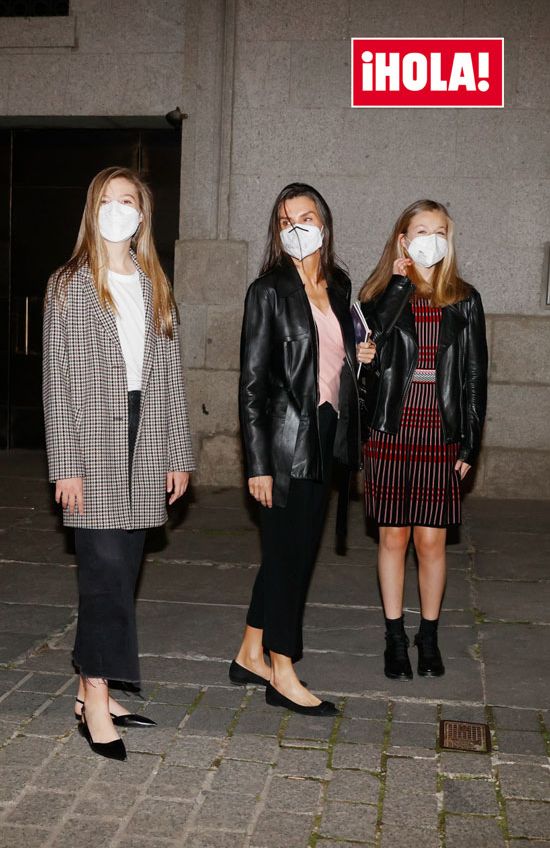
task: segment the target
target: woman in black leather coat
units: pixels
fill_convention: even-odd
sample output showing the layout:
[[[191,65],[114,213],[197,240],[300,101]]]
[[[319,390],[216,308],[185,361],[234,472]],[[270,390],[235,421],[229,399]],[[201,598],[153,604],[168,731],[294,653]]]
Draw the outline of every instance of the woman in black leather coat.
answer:
[[[398,219],[378,265],[361,290],[362,309],[378,351],[371,370],[362,367],[361,388],[365,446],[366,510],[379,526],[378,570],[386,624],[385,674],[393,679],[412,679],[403,615],[403,598],[406,552],[412,536],[418,558],[421,622],[414,641],[418,649],[418,673],[423,676],[441,676],[445,671],[438,644],[437,629],[446,576],[445,550],[447,527],[461,522],[460,484],[477,457],[486,408],[487,360],[484,313],[479,293],[458,276],[453,241],[453,223],[444,205],[426,199],[410,205]]]
[[[353,469],[360,465],[359,413],[354,332],[349,310],[350,280],[334,260],[331,212],[321,195],[308,185],[297,183],[285,187],[276,199],[271,216],[265,260],[259,278],[250,285],[246,299],[241,345],[240,414],[249,490],[260,505],[262,561],[253,590],[243,641],[229,672],[232,683],[265,685],[267,703],[311,715],[336,715],[335,704],[316,698],[297,678],[292,661],[302,653],[302,617],[308,587],[325,518],[333,458]],[[360,360],[368,363],[374,356],[374,345],[359,351]],[[271,666],[265,662],[264,649],[270,653]]]

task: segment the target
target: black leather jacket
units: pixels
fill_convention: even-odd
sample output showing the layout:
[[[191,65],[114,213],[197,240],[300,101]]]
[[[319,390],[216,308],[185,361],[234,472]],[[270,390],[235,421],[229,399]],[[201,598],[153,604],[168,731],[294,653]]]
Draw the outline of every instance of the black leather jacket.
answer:
[[[471,286],[469,298],[443,308],[436,359],[436,392],[445,442],[460,442],[459,458],[471,465],[477,457],[486,410],[487,382],[487,351],[484,314],[480,294]],[[413,313],[409,301],[414,287],[408,278],[394,275],[385,291],[377,298],[361,305],[377,346],[377,354],[371,369],[362,367],[359,381],[360,387],[363,433],[367,433],[369,428],[393,434],[398,432],[404,403],[418,359],[418,343]]]
[[[270,475],[274,478],[273,501],[276,506],[285,506],[291,477],[322,480],[322,464],[318,418],[318,342],[316,326],[305,290],[298,272],[290,261],[284,261],[281,265],[254,281],[247,291],[241,341],[241,370],[239,394],[240,421],[245,455],[247,477]],[[351,285],[348,277],[342,272],[328,284],[328,293],[332,308],[341,325],[346,355],[342,370],[339,401],[340,409],[334,446],[334,458],[356,470],[360,463],[360,428],[354,332],[349,310]]]

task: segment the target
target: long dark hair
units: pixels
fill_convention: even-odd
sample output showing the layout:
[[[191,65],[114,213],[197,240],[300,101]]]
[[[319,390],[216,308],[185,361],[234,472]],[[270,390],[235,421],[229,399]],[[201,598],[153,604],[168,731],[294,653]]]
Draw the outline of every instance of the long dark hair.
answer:
[[[313,201],[323,226],[323,241],[320,251],[321,272],[326,281],[333,280],[338,282],[342,276],[347,274],[340,261],[334,252],[333,221],[331,210],[322,195],[313,187],[305,183],[295,182],[287,185],[279,193],[274,203],[270,217],[266,245],[260,275],[268,273],[275,267],[291,261],[283,249],[280,237],[280,225],[279,221],[281,205],[284,209],[285,201],[298,197],[305,196]]]

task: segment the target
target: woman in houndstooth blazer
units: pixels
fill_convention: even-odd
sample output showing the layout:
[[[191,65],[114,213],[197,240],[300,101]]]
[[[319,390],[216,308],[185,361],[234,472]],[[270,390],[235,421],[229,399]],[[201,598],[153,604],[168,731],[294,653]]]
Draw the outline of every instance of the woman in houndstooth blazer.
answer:
[[[130,714],[109,695],[108,680],[139,684],[139,671],[134,594],[142,559],[146,528],[162,525],[167,519],[166,496],[171,504],[185,493],[194,465],[177,329],[177,317],[171,289],[159,262],[151,234],[151,193],[136,172],[111,166],[96,175],[89,188],[78,239],[70,261],[50,277],[45,300],[43,378],[43,397],[50,482],[56,483],[56,501],[62,503],[64,524],[74,528],[78,566],[79,614],[73,660],[81,675],[75,712],[84,735],[95,752],[112,758],[125,759],[125,750],[114,726],[151,725],[150,719]]]

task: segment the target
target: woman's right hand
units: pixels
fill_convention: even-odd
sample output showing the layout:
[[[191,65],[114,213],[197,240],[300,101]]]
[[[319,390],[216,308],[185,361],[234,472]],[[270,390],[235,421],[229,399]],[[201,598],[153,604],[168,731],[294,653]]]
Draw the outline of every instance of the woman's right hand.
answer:
[[[264,507],[271,508],[272,504],[273,476],[264,475],[262,476],[249,477],[248,482],[250,494]]]
[[[77,510],[80,515],[84,515],[83,480],[80,476],[56,480],[55,498],[56,502],[61,504],[64,510],[68,507],[72,516]]]
[[[407,276],[407,268],[413,265],[413,261],[409,258],[403,258],[397,258],[393,264],[393,274],[403,276]]]

